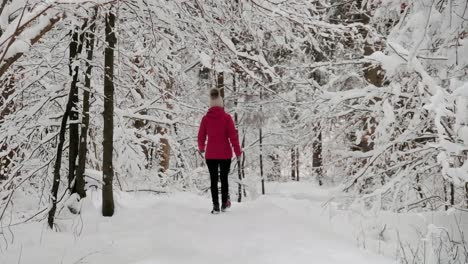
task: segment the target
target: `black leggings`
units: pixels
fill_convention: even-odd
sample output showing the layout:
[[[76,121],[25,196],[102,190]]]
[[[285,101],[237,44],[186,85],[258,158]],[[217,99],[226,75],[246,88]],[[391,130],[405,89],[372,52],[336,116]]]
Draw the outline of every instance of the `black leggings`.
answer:
[[[215,206],[219,206],[218,189],[218,174],[221,181],[222,204],[226,203],[229,198],[229,193],[228,176],[230,169],[231,159],[207,159],[206,161],[208,168],[210,176],[211,182],[211,190],[213,205]]]

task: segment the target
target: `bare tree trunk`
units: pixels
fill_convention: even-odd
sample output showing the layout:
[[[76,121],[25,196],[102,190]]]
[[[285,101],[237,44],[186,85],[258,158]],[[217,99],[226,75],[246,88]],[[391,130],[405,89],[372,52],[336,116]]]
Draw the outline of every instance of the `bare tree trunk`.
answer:
[[[362,137],[360,146],[362,152],[367,152],[373,150],[374,144],[375,143],[371,143],[371,138],[373,137],[377,123],[374,117],[365,117],[363,120],[365,133]],[[378,87],[382,87],[384,79],[384,71],[380,65],[376,66],[370,63],[365,63],[363,68],[364,76],[369,83]],[[357,4],[359,8],[365,11],[357,15],[357,19],[364,24],[369,24],[370,20],[370,13],[363,4],[363,0],[358,0]],[[377,44],[372,45],[366,42],[364,48],[364,56],[370,55],[376,51],[382,48]],[[361,34],[365,37],[368,33],[367,28],[363,28]]]
[[[144,71],[144,58],[137,54],[131,61],[138,70],[133,71],[132,74],[133,80],[135,83],[134,91],[140,96],[140,98],[136,97],[135,100],[137,101],[146,99],[146,93],[145,95],[146,87],[146,82],[145,78],[141,76],[140,71]],[[146,139],[141,139],[142,135],[137,132],[135,136],[141,140],[141,146],[144,156],[145,154],[146,161],[145,168],[147,169],[152,167],[154,149],[153,151],[153,143]],[[139,119],[135,119],[133,125],[137,129],[135,130],[139,131],[146,128],[148,124],[148,120]],[[148,113],[147,110],[142,110],[137,113],[145,116]]]
[[[291,180],[295,181],[296,179],[296,170],[295,166],[296,162],[295,159],[296,161],[295,147],[294,147],[292,148],[291,149]]]
[[[296,172],[296,180],[298,181],[300,180],[299,171],[299,157],[300,153],[299,151],[299,147],[297,147],[296,150],[295,166]]]
[[[455,205],[455,188],[453,182],[450,182],[444,179],[443,182],[444,197],[445,205],[445,210],[447,210]]]
[[[241,164],[240,159],[237,159],[238,176],[239,180],[238,189],[238,197],[237,201],[240,203],[242,200],[242,183],[241,185],[242,179]]]
[[[105,37],[107,44],[105,50],[105,65],[104,88],[104,113],[103,158],[103,181],[104,183],[102,193],[102,212],[103,216],[112,216],[114,212],[113,185],[113,180],[114,172],[112,159],[113,153],[113,124],[114,102],[114,48],[117,41],[114,30],[115,30],[115,14],[111,11],[106,14]]]
[[[97,10],[94,11],[96,12],[89,30],[91,31],[86,34],[86,43],[87,59],[86,64],[85,87],[83,94],[82,124],[81,129],[79,145],[78,164],[76,174],[75,185],[74,189],[78,194],[82,198],[86,197],[84,174],[86,164],[88,136],[89,120],[90,99],[91,81],[92,66],[90,62],[92,61],[93,57],[94,46],[95,36],[95,28],[96,26],[95,21],[97,14]]]
[[[450,205],[453,207],[455,204],[455,187],[453,182],[450,182]]]
[[[447,182],[444,178],[443,180],[443,184],[444,198],[444,204],[445,210],[448,210],[449,209],[448,202],[447,184]]]
[[[271,154],[269,154],[268,157],[272,162],[273,163],[271,171],[268,173],[267,178],[268,181],[275,181],[280,179],[281,175],[281,165],[279,161],[279,155],[275,153]]]
[[[160,160],[160,172],[163,173],[164,173],[169,169],[170,165],[170,152],[171,150],[169,142],[167,138],[161,138],[160,141],[161,146],[160,155],[161,159]],[[166,133],[168,132],[164,132],[164,134]]]
[[[418,173],[416,176],[416,187],[417,193],[419,196],[419,197],[421,200],[424,199],[424,193],[423,193],[420,181],[420,176]],[[424,201],[421,205],[421,207],[426,207],[427,203],[425,202]]]
[[[457,122],[459,125],[458,131],[462,131],[459,129],[465,128],[465,130],[468,125],[468,115],[464,114],[468,111],[468,99],[467,99],[463,97],[460,97],[456,99],[456,107],[457,111],[456,118]],[[458,167],[463,167],[464,163],[468,162],[468,151],[464,150],[466,151],[462,151],[460,156],[459,157],[455,157],[456,165]],[[464,201],[465,199],[466,206],[468,209],[468,181],[466,182],[465,183],[465,195]],[[465,148],[467,144],[467,142],[466,141],[465,144]]]
[[[312,165],[317,178],[318,182],[320,186],[323,185],[323,173],[322,168],[323,164],[322,155],[322,134],[320,122],[314,129],[316,133],[316,137],[313,142],[313,160]]]
[[[298,153],[296,153],[298,150],[298,146],[294,145],[293,143],[291,150],[291,180],[296,181],[294,180],[298,181],[299,180],[298,173]],[[296,122],[299,118],[299,115],[297,111],[297,109],[298,108],[293,108],[291,112],[291,118],[295,120]],[[295,103],[297,103],[298,99],[298,94],[296,90],[295,95]],[[294,103],[294,107],[297,105],[295,104]]]
[[[8,152],[0,157],[0,183],[4,180],[8,179],[11,169],[12,165],[12,161],[16,154],[16,148],[14,149],[9,149],[9,146],[5,143],[0,145],[0,152]]]
[[[465,190],[466,204],[467,209],[468,207],[468,182],[465,182]]]
[[[238,177],[239,181],[238,186],[238,197],[237,201],[240,203],[242,200],[242,187],[241,183],[242,181],[242,177],[241,164],[240,159],[236,159],[238,171]],[[237,89],[236,76],[234,72],[233,77],[233,92],[235,96],[234,104],[237,111],[238,102]],[[235,126],[238,127],[238,113],[236,112],[235,111],[234,116]]]
[[[68,100],[65,111],[62,117],[61,125],[59,133],[59,138],[58,142],[56,160],[54,166],[53,177],[53,181],[51,193],[52,206],[49,212],[48,217],[48,223],[50,228],[53,228],[54,224],[54,218],[58,201],[57,200],[58,190],[60,182],[60,174],[61,166],[63,151],[63,147],[65,140],[66,127],[67,121],[71,111],[72,105],[72,100],[73,94],[70,89]]]
[[[260,152],[260,173],[262,189],[262,193],[264,196],[265,192],[265,182],[263,170],[263,152],[262,137],[263,139],[262,132],[262,128],[260,128],[259,130],[259,134]]]
[[[365,79],[370,83],[378,87],[382,87],[384,79],[384,71],[380,65],[374,65],[370,63],[365,63],[363,68],[364,74]],[[357,14],[353,13],[352,15],[355,19],[355,21],[360,22],[365,25],[368,25],[370,22],[371,12],[367,8],[365,3],[366,1],[361,0],[357,0],[356,3],[357,7],[362,11]],[[371,44],[368,42],[366,42],[363,48],[364,52],[364,56],[370,55],[374,52],[382,49],[382,45],[376,44]],[[368,28],[363,26],[360,30],[360,34],[364,37],[366,37],[368,33]]]
[[[224,74],[223,72],[219,72],[217,75],[217,87],[220,91],[220,94],[223,99],[224,99],[225,92],[224,89]]]
[[[260,156],[260,174],[261,180],[262,194],[265,195],[265,183],[263,171],[263,147],[262,140],[263,142],[262,128],[263,124],[261,124],[259,131],[259,138]],[[262,89],[260,89],[260,104],[262,100]],[[260,108],[260,113],[262,113],[263,107],[261,103]]]
[[[70,89],[67,103],[64,114],[63,113],[59,135],[59,140],[58,142],[56,159],[54,167],[53,176],[54,176],[53,181],[51,193],[52,206],[49,212],[48,217],[48,223],[50,228],[53,228],[54,224],[54,219],[57,206],[57,202],[58,190],[60,182],[60,174],[61,166],[63,151],[63,146],[65,142],[65,137],[67,121],[71,113],[74,103],[75,97],[75,91],[72,86]],[[76,81],[77,75],[76,73],[73,78],[72,82]],[[75,67],[75,73],[79,70]],[[71,47],[70,47],[70,49],[76,49]]]
[[[241,167],[242,179],[245,179],[245,169],[246,155],[244,151],[242,155]],[[243,129],[243,139],[241,144],[241,148],[243,149],[245,148],[246,134],[245,129]],[[244,197],[247,197],[247,194],[245,184],[243,184],[243,193]]]
[[[359,145],[352,148],[353,151],[357,151],[368,152],[374,149],[374,144],[372,139],[374,136],[377,125],[376,119],[369,115],[362,117],[363,131]],[[370,63],[365,63],[362,69],[364,77],[367,82],[377,87],[382,87],[384,84],[384,71],[381,66]],[[346,16],[353,18],[356,21],[360,22],[365,25],[368,25],[370,21],[371,13],[367,8],[363,0],[357,0],[356,5],[361,12],[357,13],[346,14]],[[381,45],[365,42],[363,49],[363,55],[365,56],[369,55],[378,50],[382,49]],[[368,27],[362,27],[358,33],[365,38],[368,34]],[[356,165],[363,167],[368,161],[368,159],[364,159]],[[362,193],[364,186],[359,186],[359,192]],[[354,46],[351,42],[350,44]]]
[[[160,166],[159,166],[161,174],[165,173],[170,167],[170,159],[171,149],[168,138],[160,138],[160,148],[158,152],[159,156]],[[165,89],[163,97],[167,108],[169,109],[173,109],[173,105],[170,103],[170,99],[172,99],[172,94],[174,83],[174,79],[170,76],[169,79],[164,81],[165,83]],[[168,134],[168,128],[158,127],[156,132],[162,136]],[[166,116],[168,120],[172,120],[172,116],[168,113]]]
[[[51,229],[54,225],[54,218],[56,210],[57,205],[57,201],[58,189],[60,182],[60,173],[64,142],[65,140],[66,124],[68,117],[69,113],[68,106],[62,118],[61,126],[59,134],[59,140],[57,150],[57,154],[53,174],[53,183],[51,193],[52,206],[49,212],[48,217],[48,224]],[[67,107],[68,105],[71,103],[67,103]]]
[[[78,104],[79,100],[78,95],[78,87],[77,85],[79,81],[78,77],[79,73],[79,68],[78,64],[73,67],[77,59],[79,54],[81,54],[83,45],[84,37],[84,32],[80,33],[78,29],[75,29],[72,34],[72,41],[70,45],[70,49],[69,68],[72,79],[70,91],[71,95],[71,106],[69,130],[69,163],[68,184],[68,188],[73,194],[77,190],[72,189],[75,176],[76,160],[78,155],[79,141],[79,126],[78,121],[79,117],[78,110]],[[81,29],[81,31],[85,29],[87,25],[87,21],[85,21]]]
[[[167,138],[160,138],[160,142],[159,140],[160,145],[157,152],[159,157],[159,175],[161,178],[163,174],[169,169],[170,163],[170,146],[169,142]],[[155,132],[163,136],[167,134],[167,129],[162,127],[158,126]]]

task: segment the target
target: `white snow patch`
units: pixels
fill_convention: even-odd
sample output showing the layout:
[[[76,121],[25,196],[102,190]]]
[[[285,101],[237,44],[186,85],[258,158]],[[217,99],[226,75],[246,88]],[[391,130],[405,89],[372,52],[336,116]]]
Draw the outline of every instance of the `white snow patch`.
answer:
[[[453,93],[454,96],[461,96],[468,97],[468,82],[465,82],[465,83],[455,90]]]
[[[203,52],[200,52],[199,55],[200,61],[203,66],[210,69],[213,68],[212,59],[209,55]]]
[[[366,57],[369,59],[375,60],[381,63],[383,69],[385,70],[387,74],[391,76],[395,74],[398,68],[405,62],[402,58],[395,54],[387,55],[386,55],[380,51],[378,51]]]
[[[34,223],[12,227],[16,240],[0,256],[0,263],[16,263],[21,253],[21,264],[36,263],[103,263],[126,264],[172,263],[279,263],[313,263],[346,264],[357,263],[361,264],[394,263],[390,259],[359,249],[351,238],[334,231],[327,212],[321,205],[329,196],[329,191],[316,188],[311,184],[299,184],[289,183],[284,185],[266,184],[272,194],[239,204],[234,202],[230,211],[219,215],[210,215],[210,198],[187,193],[158,196],[139,193],[135,194],[121,193],[116,194],[116,213],[112,218],[101,217],[99,206],[101,198],[101,192],[90,192],[82,204],[82,215],[58,220],[62,232],[51,232],[44,223]],[[344,218],[335,218],[343,226],[349,226]]]

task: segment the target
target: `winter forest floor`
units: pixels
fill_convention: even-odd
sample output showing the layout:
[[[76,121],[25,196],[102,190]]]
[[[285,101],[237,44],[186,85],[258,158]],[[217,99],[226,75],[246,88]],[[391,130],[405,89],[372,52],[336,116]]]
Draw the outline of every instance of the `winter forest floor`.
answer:
[[[105,263],[120,264],[185,263],[224,263],[292,263],[339,263],[348,264],[355,263],[364,264],[393,263],[393,260],[365,250],[358,246],[356,240],[340,231],[331,224],[329,212],[322,206],[327,199],[325,190],[310,190],[310,184],[290,183],[269,185],[270,194],[239,204],[235,202],[229,212],[218,215],[210,215],[210,197],[186,193],[175,193],[162,195],[121,193],[116,197],[118,209],[115,216],[111,218],[100,217],[100,192],[94,192],[83,206],[82,217],[75,217],[60,220],[61,232],[53,232],[47,229],[45,223],[31,223],[12,228],[14,243],[9,243],[7,250],[3,247],[0,256],[0,264],[19,263]],[[346,229],[345,220],[340,230]]]

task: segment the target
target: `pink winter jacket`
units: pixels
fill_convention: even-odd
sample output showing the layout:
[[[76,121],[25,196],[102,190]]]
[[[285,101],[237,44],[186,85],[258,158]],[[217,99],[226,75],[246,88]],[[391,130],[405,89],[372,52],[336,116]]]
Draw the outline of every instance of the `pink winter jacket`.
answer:
[[[198,147],[200,152],[205,152],[205,144],[207,137],[208,139],[205,157],[207,159],[232,159],[232,147],[237,158],[241,155],[241,150],[236,129],[231,116],[227,113],[226,113],[222,107],[215,106],[210,108],[207,113],[203,118],[201,122],[198,134]]]

